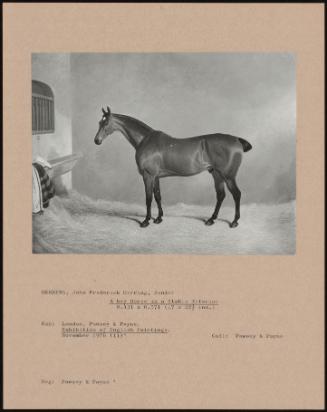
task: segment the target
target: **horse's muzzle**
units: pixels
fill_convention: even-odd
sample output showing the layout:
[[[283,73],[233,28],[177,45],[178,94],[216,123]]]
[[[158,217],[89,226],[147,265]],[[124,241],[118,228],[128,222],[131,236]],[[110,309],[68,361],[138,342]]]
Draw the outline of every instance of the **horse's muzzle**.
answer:
[[[94,142],[96,145],[100,145],[102,142],[98,140],[94,140]]]

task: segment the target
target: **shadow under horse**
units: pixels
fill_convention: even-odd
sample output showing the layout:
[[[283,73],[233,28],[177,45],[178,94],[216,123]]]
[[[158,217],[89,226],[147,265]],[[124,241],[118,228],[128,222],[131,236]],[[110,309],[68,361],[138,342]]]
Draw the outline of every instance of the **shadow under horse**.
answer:
[[[205,225],[212,225],[217,218],[222,203],[225,197],[225,184],[231,193],[235,203],[235,214],[234,219],[230,225],[233,228],[237,226],[240,215],[240,206],[241,192],[236,183],[236,176],[242,160],[243,152],[251,151],[252,145],[245,139],[226,134],[218,133],[179,139],[170,136],[161,131],[155,130],[141,121],[132,117],[120,114],[112,113],[107,105],[107,110],[102,109],[103,114],[99,122],[99,128],[94,140],[95,144],[100,145],[106,137],[117,131],[121,132],[136,150],[136,161],[139,172],[143,177],[145,188],[147,213],[145,219],[140,223],[140,227],[147,227],[151,218],[151,206],[153,194],[158,207],[158,216],[154,219],[154,223],[161,224],[163,215],[159,178],[171,176],[190,176],[198,174],[206,170],[212,174],[214,180],[217,197],[216,205],[212,216],[205,221]]]

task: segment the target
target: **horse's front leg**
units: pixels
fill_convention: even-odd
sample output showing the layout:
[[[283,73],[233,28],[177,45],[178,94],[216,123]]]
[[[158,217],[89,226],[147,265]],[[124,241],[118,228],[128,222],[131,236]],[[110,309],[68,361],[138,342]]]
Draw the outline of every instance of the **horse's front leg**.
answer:
[[[143,178],[145,187],[146,201],[146,205],[147,211],[145,220],[141,223],[140,227],[147,227],[151,218],[151,206],[153,194],[154,182],[154,177],[145,171],[143,173]]]
[[[163,210],[162,211],[161,201],[161,197],[160,188],[159,179],[157,176],[154,181],[154,196],[157,203],[158,209],[158,215],[156,219],[155,218],[154,223],[158,224],[162,222]]]

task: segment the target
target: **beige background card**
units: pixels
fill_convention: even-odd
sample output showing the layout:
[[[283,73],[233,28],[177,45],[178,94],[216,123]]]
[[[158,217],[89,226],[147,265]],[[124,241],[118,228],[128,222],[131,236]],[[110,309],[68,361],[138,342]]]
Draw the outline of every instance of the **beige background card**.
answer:
[[[8,4],[4,5],[4,367],[4,404],[6,408],[223,408],[318,409],[324,407],[324,317],[324,109],[323,6],[319,4],[119,4]],[[32,140],[31,131],[31,53],[54,53],[87,52],[288,52],[296,55],[297,98],[296,163],[296,254],[287,256],[108,255],[32,254],[31,183]]]

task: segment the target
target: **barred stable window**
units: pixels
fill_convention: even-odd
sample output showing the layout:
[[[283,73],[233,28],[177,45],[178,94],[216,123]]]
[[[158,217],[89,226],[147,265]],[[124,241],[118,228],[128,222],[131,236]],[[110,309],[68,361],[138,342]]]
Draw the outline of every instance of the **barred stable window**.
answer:
[[[50,87],[46,84],[40,81],[32,80],[32,134],[53,133],[55,128],[54,119],[54,95]]]

